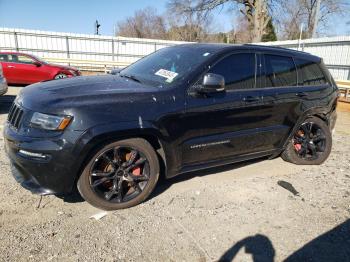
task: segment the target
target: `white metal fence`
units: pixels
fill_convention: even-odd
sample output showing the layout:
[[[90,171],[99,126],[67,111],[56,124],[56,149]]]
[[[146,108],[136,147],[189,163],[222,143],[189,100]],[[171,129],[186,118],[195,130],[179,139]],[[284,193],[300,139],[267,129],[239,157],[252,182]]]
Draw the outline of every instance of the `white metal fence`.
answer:
[[[53,32],[33,30],[4,28],[0,28],[0,51],[18,51],[25,52],[39,56],[51,61],[62,63],[68,63],[82,67],[88,67],[92,65],[96,67],[106,66],[111,67],[120,65],[124,66],[133,62],[144,56],[162,48],[178,44],[187,43],[185,42],[146,39],[141,39],[118,37],[80,34]]]
[[[170,46],[187,42],[116,37],[66,33],[32,30],[5,28],[0,28],[0,51],[20,51],[30,53],[44,58],[50,61],[64,64],[68,63],[81,69],[105,70],[115,66],[124,66],[133,62],[142,57],[159,49]],[[336,37],[302,40],[299,50],[314,54],[323,58],[328,68],[336,79],[345,80],[350,80],[350,36]],[[298,40],[291,41],[283,41],[260,43],[264,45],[279,46],[294,49],[298,49]]]
[[[262,43],[260,44],[272,46],[278,46],[298,50],[307,52],[318,56],[323,58],[325,63],[329,69],[335,79],[344,80],[350,80],[350,36],[343,36],[339,37],[333,37],[301,40],[300,44],[298,40],[285,41],[281,41]]]

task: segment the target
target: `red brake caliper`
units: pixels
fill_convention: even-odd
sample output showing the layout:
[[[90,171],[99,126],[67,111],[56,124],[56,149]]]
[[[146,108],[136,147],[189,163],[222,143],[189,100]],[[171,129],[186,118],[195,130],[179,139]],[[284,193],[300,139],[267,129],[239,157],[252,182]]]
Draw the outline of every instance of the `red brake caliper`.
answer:
[[[300,151],[302,146],[301,145],[300,143],[296,143],[295,145],[294,143],[294,147],[296,151]],[[304,136],[304,132],[301,130],[300,129],[297,133],[297,134],[299,137],[303,137]]]
[[[137,176],[141,175],[141,168],[139,167],[137,167],[133,169],[132,172],[133,175]]]

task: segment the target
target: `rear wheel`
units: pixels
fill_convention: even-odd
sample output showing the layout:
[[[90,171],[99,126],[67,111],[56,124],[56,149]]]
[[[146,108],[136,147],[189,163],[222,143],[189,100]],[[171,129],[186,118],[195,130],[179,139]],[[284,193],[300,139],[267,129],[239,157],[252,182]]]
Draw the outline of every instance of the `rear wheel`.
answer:
[[[282,154],[281,157],[286,161],[301,165],[318,165],[323,163],[328,157],[331,151],[332,143],[332,138],[330,130],[326,123],[322,120],[316,117],[312,117],[305,120],[300,126],[288,144],[285,150]]]
[[[157,156],[151,145],[144,139],[137,138],[118,141],[105,146],[100,150],[90,159],[78,181],[78,189],[83,198],[92,205],[101,209],[108,210],[113,210],[131,207],[144,201],[151,193],[155,187],[159,177],[159,164]]]

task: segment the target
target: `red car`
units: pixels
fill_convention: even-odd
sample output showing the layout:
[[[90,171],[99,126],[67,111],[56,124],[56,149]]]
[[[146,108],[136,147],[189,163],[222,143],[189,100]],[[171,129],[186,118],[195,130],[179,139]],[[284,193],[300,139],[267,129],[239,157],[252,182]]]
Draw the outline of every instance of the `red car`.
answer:
[[[30,84],[38,82],[69,77],[72,77],[81,75],[77,69],[71,67],[60,65],[50,64],[32,55],[22,53],[14,52],[0,52],[0,63],[2,64],[4,76],[9,84]]]

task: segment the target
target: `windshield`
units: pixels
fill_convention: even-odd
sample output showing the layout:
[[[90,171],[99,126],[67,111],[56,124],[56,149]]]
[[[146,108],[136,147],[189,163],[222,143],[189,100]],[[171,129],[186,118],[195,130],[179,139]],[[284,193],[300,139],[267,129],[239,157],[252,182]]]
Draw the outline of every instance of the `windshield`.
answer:
[[[197,67],[205,61],[206,61],[211,54],[210,50],[202,48],[197,48],[182,46],[180,47],[171,47],[162,49],[140,60],[121,71],[120,76],[124,76],[143,83],[164,87],[176,84],[179,81],[190,74]]]

